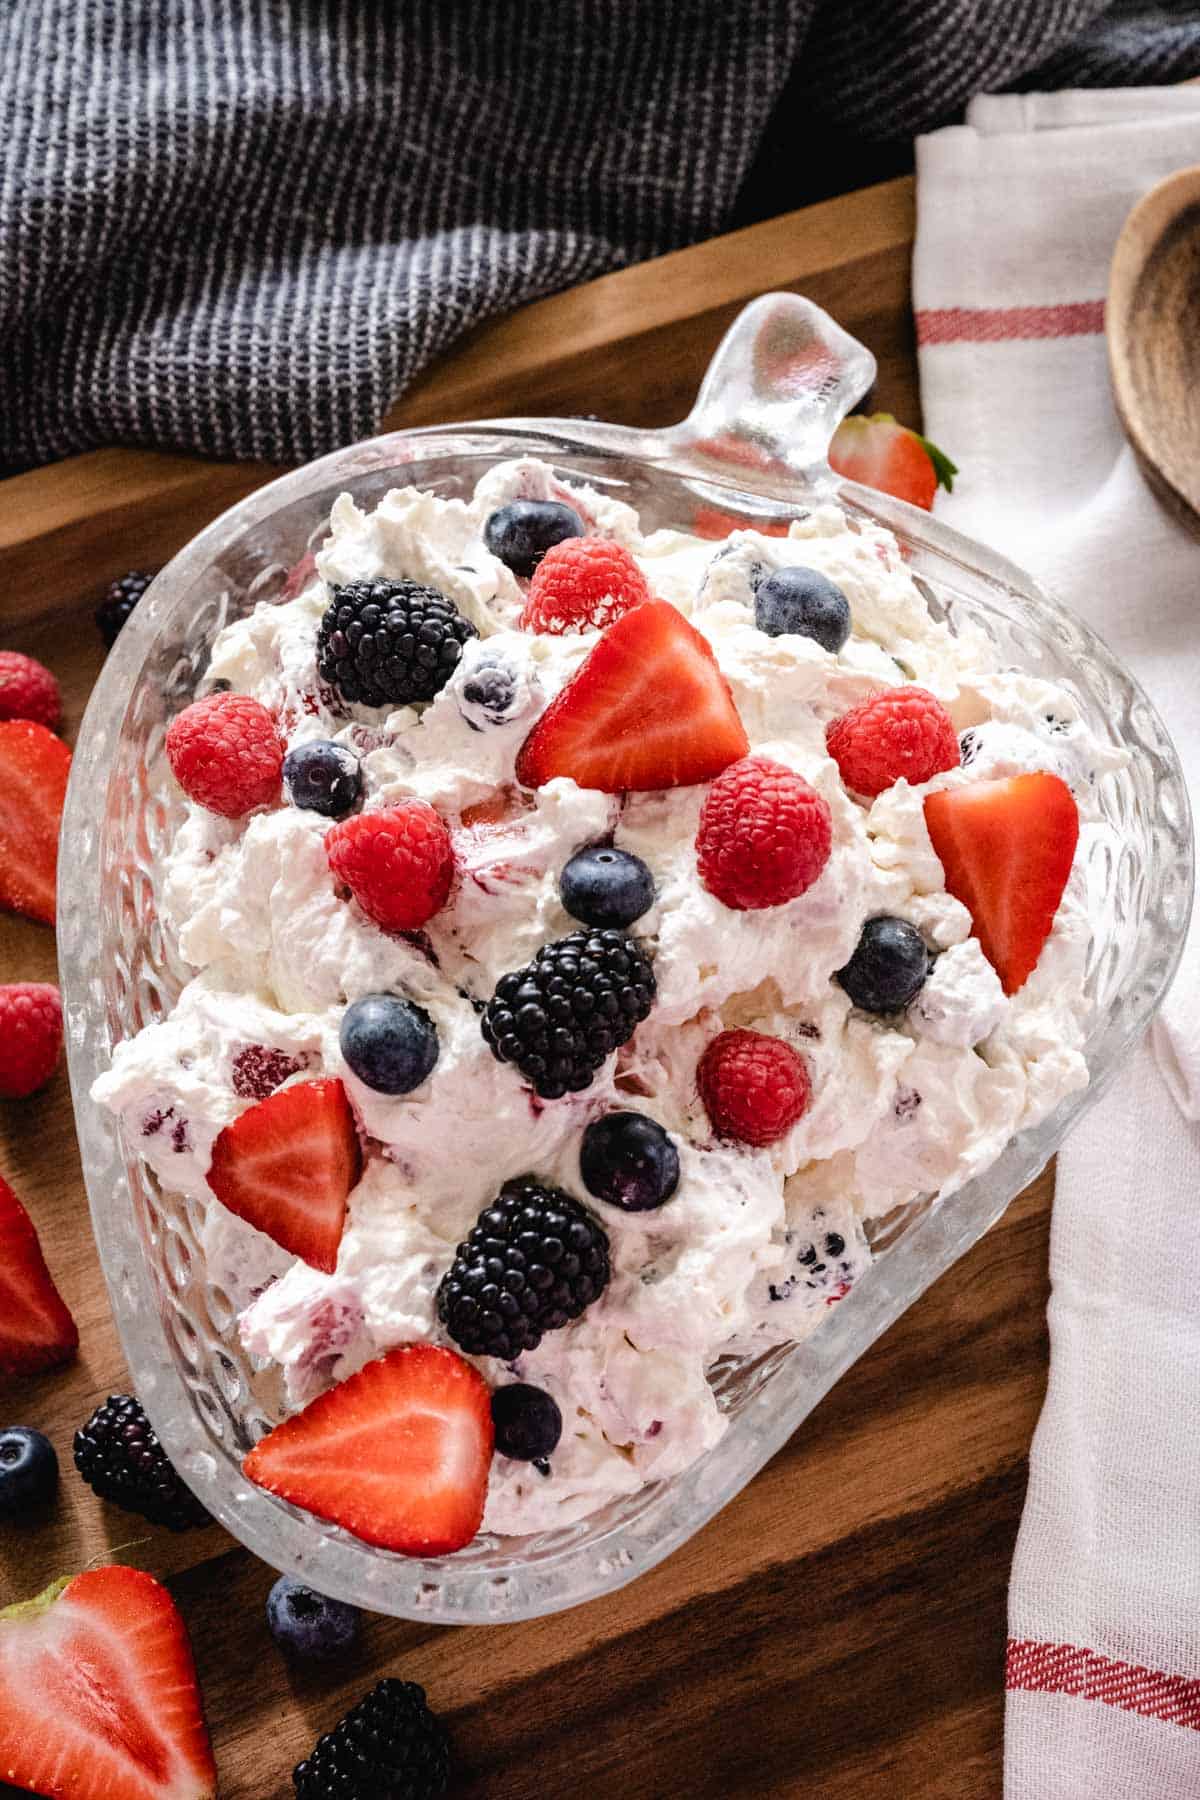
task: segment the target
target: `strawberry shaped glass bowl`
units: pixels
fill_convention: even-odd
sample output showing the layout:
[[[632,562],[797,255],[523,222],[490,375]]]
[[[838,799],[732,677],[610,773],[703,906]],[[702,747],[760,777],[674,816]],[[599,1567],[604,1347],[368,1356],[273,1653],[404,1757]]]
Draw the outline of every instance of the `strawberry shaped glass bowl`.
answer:
[[[133,1380],[173,1461],[204,1503],[252,1552],[336,1596],[383,1613],[450,1623],[514,1621],[584,1602],[628,1582],[682,1544],[754,1476],[854,1360],[999,1217],[1100,1093],[1152,1016],[1179,958],[1191,900],[1192,858],[1188,803],[1176,754],[1153,705],[1101,641],[1011,564],[904,504],[832,477],[825,454],[837,422],[873,380],[874,360],[813,304],[792,295],[767,295],[742,312],[719,349],[687,421],[657,433],[580,420],[523,419],[394,433],[340,450],[255,492],[202,532],[160,573],[111,654],[82,725],[67,804],[60,877],[59,936],[74,1103],[96,1235]],[[1072,693],[1095,737],[1132,754],[1100,783],[1102,818],[1082,847],[1094,934],[1086,974],[1090,1084],[1036,1128],[1015,1137],[992,1167],[939,1206],[909,1208],[900,1227],[876,1236],[874,1267],[805,1344],[718,1362],[710,1377],[730,1426],[715,1448],[683,1474],[614,1501],[576,1525],[524,1539],[483,1535],[455,1555],[416,1561],[372,1547],[249,1484],[241,1458],[282,1414],[278,1372],[254,1368],[240,1345],[232,1306],[206,1281],[194,1206],[161,1188],[89,1093],[114,1044],[168,1011],[188,976],[159,909],[163,856],[183,811],[163,753],[167,723],[197,693],[215,636],[229,620],[282,597],[287,569],[323,538],[331,504],[344,489],[369,506],[401,483],[464,498],[496,461],[527,453],[632,503],[648,528],[784,524],[820,498],[893,530],[934,613],[954,630],[969,620],[992,640],[998,661],[1048,678]]]

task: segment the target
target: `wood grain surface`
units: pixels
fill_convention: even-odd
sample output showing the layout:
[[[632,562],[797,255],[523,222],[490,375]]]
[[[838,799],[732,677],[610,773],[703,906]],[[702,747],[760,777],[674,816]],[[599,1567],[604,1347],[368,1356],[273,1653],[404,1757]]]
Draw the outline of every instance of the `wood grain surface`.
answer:
[[[73,1370],[12,1386],[0,1396],[0,1421],[33,1424],[51,1434],[64,1466],[60,1504],[43,1525],[0,1528],[0,1602],[34,1591],[55,1575],[115,1553],[167,1579],[192,1632],[226,1800],[286,1800],[292,1764],[384,1672],[420,1681],[450,1725],[457,1759],[454,1795],[509,1800],[530,1796],[822,1796],[826,1800],[989,1800],[1000,1795],[1005,1587],[1046,1369],[1048,1175],[852,1370],[754,1484],[670,1561],[612,1597],[538,1622],[459,1630],[372,1618],[357,1658],[331,1675],[295,1673],[273,1649],[262,1612],[273,1573],[216,1528],[176,1538],[96,1501],[70,1469],[71,1433],[102,1397],[128,1383],[92,1247],[64,1074],[31,1102],[0,1104],[0,1165],[27,1202],[84,1342]],[[398,408],[393,422],[567,411],[654,424],[681,416],[723,327],[743,300],[774,286],[814,295],[872,347],[880,361],[877,403],[917,421],[908,275],[912,227],[912,183],[897,182],[751,229],[549,300],[475,334]],[[72,736],[103,655],[89,615],[106,580],[130,567],[156,565],[217,511],[272,471],[113,449],[0,483],[0,603],[4,644],[42,656],[63,680]],[[53,937],[43,927],[0,918],[0,979],[54,977]]]

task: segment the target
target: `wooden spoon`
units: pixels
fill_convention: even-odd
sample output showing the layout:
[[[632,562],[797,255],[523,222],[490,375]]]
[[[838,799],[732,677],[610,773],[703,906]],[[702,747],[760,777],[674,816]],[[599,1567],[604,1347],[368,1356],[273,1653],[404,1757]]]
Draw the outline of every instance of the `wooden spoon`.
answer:
[[[1118,414],[1146,478],[1161,499],[1188,529],[1200,537],[1200,166],[1176,172],[1153,188],[1133,209],[1122,228],[1111,263],[1106,314],[1106,331],[1111,377]]]

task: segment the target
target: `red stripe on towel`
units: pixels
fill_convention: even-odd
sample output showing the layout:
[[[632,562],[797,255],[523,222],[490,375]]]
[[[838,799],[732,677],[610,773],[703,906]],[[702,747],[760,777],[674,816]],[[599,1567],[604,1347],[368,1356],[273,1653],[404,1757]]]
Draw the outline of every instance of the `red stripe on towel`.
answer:
[[[998,342],[1066,337],[1099,334],[1104,328],[1104,300],[1053,305],[994,308],[921,309],[916,314],[918,344],[929,345],[956,342]]]
[[[1069,1645],[1010,1639],[1007,1646],[1006,1687],[1010,1690],[1066,1694],[1113,1706],[1153,1719],[1200,1731],[1200,1680],[1181,1677],[1114,1660],[1090,1650]]]

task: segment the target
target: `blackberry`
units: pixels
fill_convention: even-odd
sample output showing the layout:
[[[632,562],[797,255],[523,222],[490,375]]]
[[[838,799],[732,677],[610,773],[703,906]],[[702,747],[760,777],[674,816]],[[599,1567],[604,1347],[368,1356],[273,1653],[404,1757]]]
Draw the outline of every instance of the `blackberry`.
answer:
[[[446,1793],[449,1773],[449,1746],[445,1728],[428,1706],[424,1690],[417,1684],[384,1678],[331,1731],[320,1738],[310,1756],[295,1767],[293,1777],[296,1800],[433,1800]]]
[[[586,1088],[611,1051],[627,1042],[651,1009],[657,988],[651,963],[636,942],[617,929],[583,929],[542,947],[531,963],[502,977],[481,1018],[482,1034],[498,1061],[514,1063],[543,1099],[555,1099]]]
[[[469,1355],[492,1356],[506,1363],[537,1347],[545,1331],[558,1330],[577,1317],[602,1293],[610,1278],[609,1242],[603,1226],[582,1204],[560,1189],[543,1186],[530,1175],[507,1180],[496,1201],[482,1212],[436,1292],[438,1316],[456,1343]]]
[[[413,581],[361,580],[335,589],[317,632],[317,665],[321,677],[335,687],[346,701],[376,707],[431,700],[441,691],[460,660],[464,643],[478,636],[475,626],[462,616],[452,601],[437,590]]]
[[[120,632],[152,581],[154,575],[132,570],[110,584],[100,605],[96,610],[95,619],[107,649],[112,648]]]
[[[173,1468],[139,1401],[132,1395],[111,1395],[75,1434],[73,1452],[77,1472],[99,1497],[177,1532],[210,1524],[210,1516]]]

